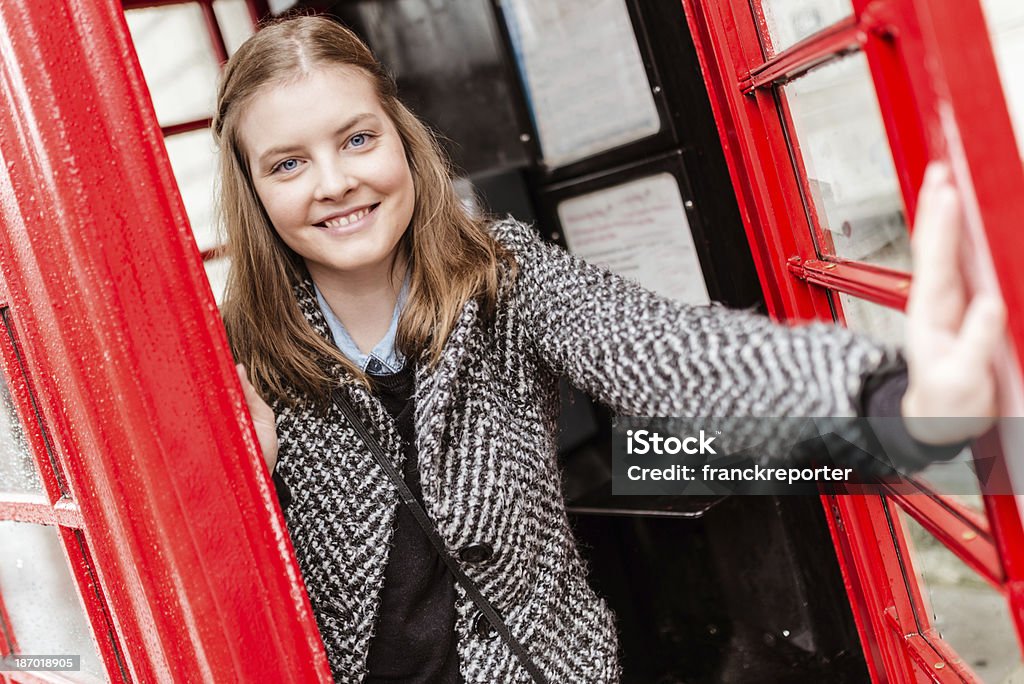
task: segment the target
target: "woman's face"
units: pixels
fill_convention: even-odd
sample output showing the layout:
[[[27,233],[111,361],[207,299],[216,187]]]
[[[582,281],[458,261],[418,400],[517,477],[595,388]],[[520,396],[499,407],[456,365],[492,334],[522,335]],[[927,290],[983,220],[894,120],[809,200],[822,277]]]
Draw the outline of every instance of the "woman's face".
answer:
[[[239,137],[248,162],[255,190],[278,234],[286,244],[304,259],[313,277],[322,283],[337,275],[381,276],[386,273],[412,217],[415,194],[412,176],[398,132],[381,105],[369,77],[356,69],[340,66],[324,66],[297,81],[262,87],[247,106],[239,122]]]

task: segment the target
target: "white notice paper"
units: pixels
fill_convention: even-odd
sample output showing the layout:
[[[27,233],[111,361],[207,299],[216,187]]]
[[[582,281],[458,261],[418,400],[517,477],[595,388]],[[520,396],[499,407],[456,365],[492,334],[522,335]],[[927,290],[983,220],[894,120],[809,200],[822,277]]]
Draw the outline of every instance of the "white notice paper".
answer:
[[[617,274],[634,280],[654,292],[688,304],[707,305],[710,300],[676,179],[671,173],[662,173],[563,201],[558,206],[558,214],[569,251],[593,264],[605,267]]]
[[[657,133],[660,129],[660,120],[624,0],[502,0],[507,24],[537,130],[544,160],[549,167],[559,167]]]

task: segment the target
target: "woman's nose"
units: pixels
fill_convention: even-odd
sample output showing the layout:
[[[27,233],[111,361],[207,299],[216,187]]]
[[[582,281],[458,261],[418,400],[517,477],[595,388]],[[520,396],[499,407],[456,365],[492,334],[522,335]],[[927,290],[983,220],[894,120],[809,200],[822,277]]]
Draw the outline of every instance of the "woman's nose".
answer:
[[[324,163],[319,166],[315,196],[315,200],[338,200],[358,185],[358,181],[342,164],[334,163]]]

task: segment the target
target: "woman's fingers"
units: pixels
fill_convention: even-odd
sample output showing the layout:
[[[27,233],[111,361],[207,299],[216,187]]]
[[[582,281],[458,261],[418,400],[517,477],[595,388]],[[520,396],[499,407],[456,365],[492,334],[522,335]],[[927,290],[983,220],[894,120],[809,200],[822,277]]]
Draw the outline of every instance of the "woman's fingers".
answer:
[[[912,244],[915,272],[913,305],[920,308],[930,324],[949,330],[958,328],[964,312],[964,287],[960,272],[958,248],[962,232],[962,207],[945,165],[937,166],[932,164],[921,193]]]
[[[277,460],[278,444],[275,416],[273,410],[261,397],[254,386],[249,382],[244,364],[236,364],[236,368],[261,449],[269,470],[273,472]]]
[[[244,364],[236,364],[236,370],[239,376],[245,398],[253,417],[256,418],[256,412],[263,413],[264,406],[268,411],[270,408],[262,398],[256,389],[248,379],[246,370]]]
[[[962,208],[947,165],[934,162],[929,165],[919,198],[917,215],[912,240],[914,278],[908,306],[908,314],[922,319],[925,324],[954,332],[959,328],[964,314],[965,300],[964,285],[959,266],[959,244],[962,232]]]
[[[990,294],[975,296],[967,311],[957,344],[967,367],[979,373],[989,373],[998,347],[1005,334],[1006,318],[1005,306],[1000,297]]]

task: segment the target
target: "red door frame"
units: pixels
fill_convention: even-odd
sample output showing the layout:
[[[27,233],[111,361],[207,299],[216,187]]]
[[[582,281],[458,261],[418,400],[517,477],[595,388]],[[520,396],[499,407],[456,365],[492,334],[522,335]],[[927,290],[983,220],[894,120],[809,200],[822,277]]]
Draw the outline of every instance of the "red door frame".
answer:
[[[0,267],[25,369],[59,468],[66,476],[70,496],[64,496],[47,470],[49,457],[39,439],[32,438],[33,455],[47,483],[45,501],[6,496],[0,504],[0,517],[58,526],[111,681],[121,681],[113,645],[102,640],[112,622],[123,649],[124,667],[131,681],[331,681],[331,675],[271,483],[259,453],[217,310],[178,194],[120,5],[112,0],[6,0],[0,8],[0,222]],[[57,681],[57,677],[8,672],[8,681]],[[23,390],[14,397],[23,420],[34,413]]]
[[[950,159],[965,201],[972,236],[965,257],[971,274],[998,284],[1011,313],[1024,312],[1024,283],[1013,261],[1024,244],[1012,218],[1024,214],[1024,177],[1007,109],[976,93],[1002,93],[994,58],[987,40],[971,40],[970,58],[964,59],[963,36],[988,36],[977,0],[854,0],[854,15],[766,60],[761,51],[757,26],[765,27],[757,0],[683,0],[751,245],[772,315],[781,320],[832,317],[828,291],[845,292],[886,306],[903,308],[909,281],[908,275],[819,255],[810,237],[817,221],[800,197],[806,192],[787,145],[797,143],[779,114],[771,88],[840,52],[861,49],[867,56],[908,211],[913,216],[917,189],[928,159]],[[954,502],[924,495],[909,497],[822,497],[873,681],[970,681],[974,676],[930,627],[918,585],[901,579],[906,571],[913,575],[899,524],[891,525],[896,502],[1006,596],[1019,639],[1024,643],[1024,537],[1019,509],[1012,496],[986,496],[987,523]],[[1024,415],[1020,408],[1020,365],[1008,354],[1002,361],[1006,383],[1002,388],[1004,415]],[[1010,338],[1017,350],[1024,350],[1024,317],[1011,315]],[[995,437],[981,447],[991,453],[1003,446]],[[989,258],[988,243],[1001,246]],[[970,535],[947,534],[962,529]]]

